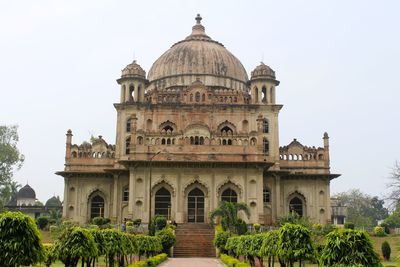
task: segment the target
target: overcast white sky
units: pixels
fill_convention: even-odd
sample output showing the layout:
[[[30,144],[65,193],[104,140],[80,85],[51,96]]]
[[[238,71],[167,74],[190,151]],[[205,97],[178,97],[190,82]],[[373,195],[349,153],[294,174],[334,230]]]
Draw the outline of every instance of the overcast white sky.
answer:
[[[157,58],[174,43],[189,35],[197,12],[202,15],[207,34],[221,42],[241,60],[248,73],[262,60],[274,69],[281,83],[277,90],[277,102],[284,104],[280,117],[280,145],[287,145],[294,137],[305,145],[322,146],[323,131],[327,131],[331,138],[331,168],[333,173],[342,173],[341,177],[332,181],[330,190],[334,193],[356,188],[373,195],[384,196],[388,177],[395,160],[399,160],[400,138],[399,110],[400,88],[399,82],[400,42],[400,1],[350,1],[346,0],[326,1],[214,1],[53,1],[10,1],[0,0],[0,124],[18,124],[20,139],[19,147],[26,157],[26,163],[14,176],[23,186],[28,180],[41,201],[63,193],[63,179],[53,173],[63,169],[66,131],[71,128],[74,134],[73,141],[78,144],[92,135],[102,135],[110,143],[115,143],[116,113],[112,104],[119,101],[119,87],[116,82],[122,68],[131,62],[134,56],[147,72]]]

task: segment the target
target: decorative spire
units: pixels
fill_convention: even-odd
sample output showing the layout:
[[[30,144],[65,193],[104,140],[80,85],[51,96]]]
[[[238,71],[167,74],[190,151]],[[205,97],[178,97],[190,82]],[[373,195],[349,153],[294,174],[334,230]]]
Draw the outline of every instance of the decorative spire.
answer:
[[[196,18],[195,19],[198,25],[202,24],[201,23],[202,17],[201,18],[200,14],[197,14]]]

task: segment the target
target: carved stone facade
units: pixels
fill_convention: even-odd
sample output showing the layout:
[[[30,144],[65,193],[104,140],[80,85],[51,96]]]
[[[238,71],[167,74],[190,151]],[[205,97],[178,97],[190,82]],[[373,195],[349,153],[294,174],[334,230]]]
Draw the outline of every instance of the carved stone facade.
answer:
[[[329,136],[324,134],[322,148],[307,147],[295,140],[287,146],[279,147],[279,135],[278,118],[282,105],[276,103],[276,88],[279,84],[272,69],[263,63],[256,67],[249,80],[246,71],[240,61],[221,44],[207,37],[199,15],[191,35],[175,44],[154,63],[147,77],[145,72],[135,61],[122,70],[122,76],[117,81],[121,89],[120,103],[114,104],[117,112],[116,145],[109,145],[100,137],[91,144],[86,143],[79,146],[72,144],[72,131],[67,132],[65,170],[57,173],[65,178],[64,205],[64,217],[83,223],[96,216],[108,217],[119,223],[125,218],[140,219],[145,222],[155,214],[162,214],[179,223],[192,222],[196,223],[208,222],[208,213],[217,207],[221,200],[243,202],[249,205],[251,213],[248,223],[274,224],[279,217],[293,210],[320,223],[326,223],[331,220],[330,197],[330,180],[339,176],[330,173],[329,152]]]

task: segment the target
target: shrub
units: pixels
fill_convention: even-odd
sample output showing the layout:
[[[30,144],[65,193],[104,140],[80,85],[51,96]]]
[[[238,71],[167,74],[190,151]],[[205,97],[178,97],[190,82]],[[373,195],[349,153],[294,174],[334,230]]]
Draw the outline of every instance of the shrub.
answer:
[[[133,226],[126,226],[126,232],[129,234],[134,234],[135,230],[135,227]]]
[[[54,251],[56,258],[60,260],[67,266],[75,266],[81,258],[83,262],[83,260],[89,258],[97,256],[98,250],[93,236],[90,231],[90,230],[78,227],[73,227],[71,228],[67,228],[61,235],[59,239],[55,242],[54,247]]]
[[[255,231],[255,232],[259,232],[261,228],[261,225],[257,223],[255,223],[254,225],[253,223],[253,227]]]
[[[53,246],[52,244],[44,244],[44,257],[42,262],[44,263],[46,267],[50,267],[52,264],[56,259],[54,251]]]
[[[108,218],[98,217],[96,217],[92,219],[92,223],[99,226],[99,227],[103,229],[105,228],[109,228],[108,224],[110,223],[110,219]]]
[[[139,227],[140,226],[142,221],[140,220],[142,219],[136,219],[133,221],[133,225],[136,227]]]
[[[382,244],[381,248],[382,254],[385,260],[389,261],[390,259],[391,252],[391,248],[388,242],[386,241],[385,240]]]
[[[167,254],[163,253],[152,257],[151,257],[146,260],[142,260],[129,265],[128,267],[154,267],[165,261],[168,257]]]
[[[229,267],[250,267],[249,263],[241,262],[237,259],[229,256],[225,254],[221,254],[220,258],[222,262],[228,266]]]
[[[219,231],[221,232],[217,232],[214,239],[214,246],[219,249],[221,253],[226,253],[226,246],[225,248],[228,238],[232,237],[231,236],[231,233],[226,231]]]
[[[354,230],[355,228],[355,224],[351,222],[347,222],[344,224],[344,228],[346,229],[350,229]]]
[[[390,234],[390,228],[388,224],[384,222],[379,225],[382,227],[383,227],[386,234]]]
[[[154,236],[140,235],[136,235],[135,238],[137,245],[138,251],[137,251],[139,256],[144,256],[142,255],[149,256],[154,255],[157,253],[161,252],[163,248],[161,242],[159,238]]]
[[[304,226],[310,229],[311,229],[311,223],[309,219],[310,218],[300,216],[299,214],[294,211],[293,211],[287,215],[283,216],[278,219],[278,225],[281,226],[282,226],[288,223],[291,224],[296,224]]]
[[[320,259],[320,266],[358,266],[381,267],[382,265],[379,259],[379,255],[374,250],[370,239],[367,233],[363,231],[348,229],[337,229],[327,235],[324,247]]]
[[[238,222],[236,226],[236,230],[238,235],[242,235],[246,234],[248,230],[247,225],[245,221],[241,219],[238,219]]]
[[[5,212],[0,215],[0,262],[3,267],[14,266],[22,266],[20,265],[28,266],[37,263],[44,259],[44,249],[40,240],[40,234],[34,221],[31,217],[19,212]]]
[[[374,232],[376,236],[381,237],[385,236],[385,232],[383,227],[379,226],[377,226],[374,228]]]
[[[316,253],[311,237],[311,232],[309,229],[302,225],[291,224],[287,223],[281,227],[278,231],[278,236],[277,253],[280,259],[286,263],[290,266],[293,266],[293,263],[297,261],[301,262],[304,260],[314,260]]]
[[[113,266],[115,257],[116,255],[119,261],[123,261],[125,255],[127,255],[133,250],[132,247],[132,243],[128,235],[115,229],[104,229],[106,230],[101,230],[101,231],[103,235],[105,246],[105,253],[112,267]]]
[[[274,231],[269,231],[264,234],[263,235],[263,241],[259,251],[260,257],[261,258],[265,258],[267,259],[269,264],[275,261],[275,256],[277,256],[277,251],[278,235],[278,231],[276,230],[272,230]]]
[[[36,219],[36,223],[38,227],[38,228],[42,230],[46,228],[46,227],[49,223],[49,218],[45,216],[41,216]]]
[[[134,226],[134,223],[133,222],[129,220],[129,221],[126,222],[126,226],[128,227],[129,226]]]
[[[168,253],[170,248],[175,245],[176,241],[176,238],[172,230],[168,229],[164,229],[162,230],[161,230],[156,233],[156,237],[157,237],[160,239],[163,250],[164,253]]]
[[[149,235],[153,236],[155,233],[156,232],[165,228],[167,224],[167,221],[165,217],[164,216],[156,215],[152,218],[152,219],[149,225]]]

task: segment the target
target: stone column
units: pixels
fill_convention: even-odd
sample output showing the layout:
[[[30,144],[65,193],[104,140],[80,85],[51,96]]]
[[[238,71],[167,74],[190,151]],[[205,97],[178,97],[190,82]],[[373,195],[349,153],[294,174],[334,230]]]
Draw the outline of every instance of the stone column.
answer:
[[[63,218],[66,218],[67,216],[67,211],[69,207],[68,202],[69,202],[68,195],[69,187],[68,182],[68,178],[66,177],[64,177],[64,192],[63,209]]]
[[[275,175],[275,200],[276,206],[275,204],[276,212],[276,216],[275,220],[279,217],[283,215],[283,211],[281,207],[281,197],[280,190],[281,192],[280,185],[280,177],[277,175]]]
[[[112,219],[113,223],[117,223],[117,219],[118,213],[117,214],[118,206],[117,207],[118,199],[118,180],[119,176],[118,174],[114,174],[113,177],[113,197],[112,214]]]
[[[134,168],[130,168],[129,171],[129,193],[128,212],[128,217],[132,219],[133,219],[134,203],[134,199],[135,181],[135,170]]]

